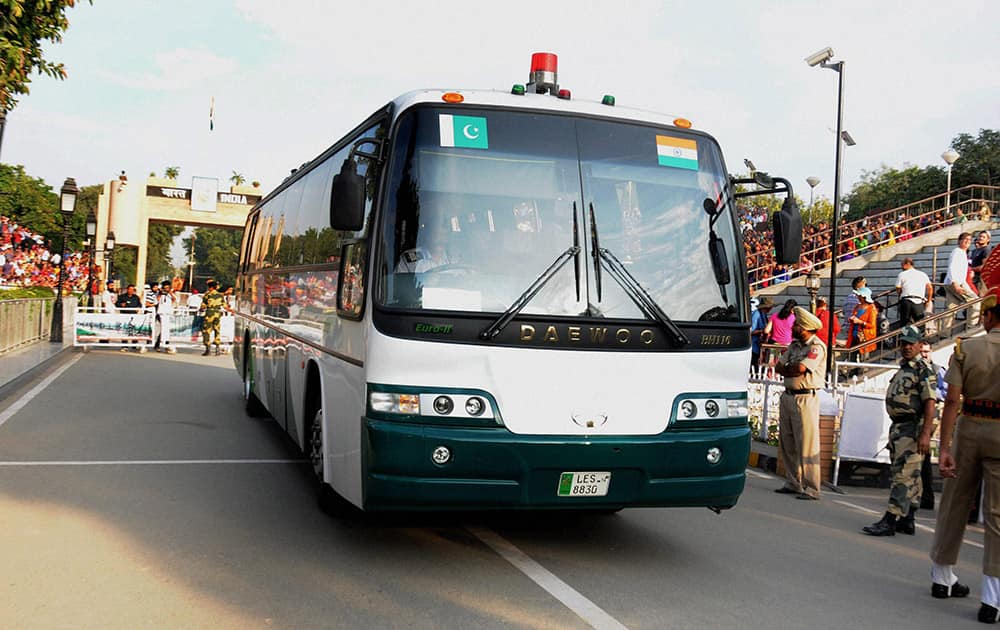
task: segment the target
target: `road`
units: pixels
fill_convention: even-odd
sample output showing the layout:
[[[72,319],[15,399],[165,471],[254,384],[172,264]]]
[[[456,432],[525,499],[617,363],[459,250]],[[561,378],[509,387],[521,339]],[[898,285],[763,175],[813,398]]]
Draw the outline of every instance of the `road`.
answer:
[[[933,513],[920,512],[918,534],[877,540],[858,532],[884,509],[887,490],[848,488],[848,495],[826,494],[820,503],[798,501],[772,492],[779,480],[752,470],[738,507],[719,516],[705,509],[633,509],[613,515],[547,514],[465,514],[336,520],[318,511],[307,465],[271,421],[248,418],[242,411],[239,379],[228,356],[135,354],[104,351],[72,354],[54,371],[0,401],[0,627],[5,628],[576,628],[955,628],[975,625],[983,537],[981,527],[970,528],[957,572],[974,590],[967,600],[933,600],[929,594],[929,550]]]

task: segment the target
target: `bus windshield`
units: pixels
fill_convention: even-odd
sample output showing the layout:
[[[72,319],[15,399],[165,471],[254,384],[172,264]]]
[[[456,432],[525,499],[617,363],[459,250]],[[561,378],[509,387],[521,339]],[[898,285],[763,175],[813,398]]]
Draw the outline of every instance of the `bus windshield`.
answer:
[[[648,314],[619,278],[608,272],[606,260],[615,259],[672,321],[742,321],[746,314],[740,298],[745,290],[729,199],[723,198],[727,180],[718,146],[710,138],[670,127],[532,112],[421,107],[404,113],[397,127],[377,264],[377,302],[385,308],[502,314],[544,271],[576,244],[580,252],[561,267],[520,311],[526,314],[647,320]],[[706,198],[725,209],[713,229],[728,254],[728,283],[720,284],[709,253],[710,216],[705,209]]]

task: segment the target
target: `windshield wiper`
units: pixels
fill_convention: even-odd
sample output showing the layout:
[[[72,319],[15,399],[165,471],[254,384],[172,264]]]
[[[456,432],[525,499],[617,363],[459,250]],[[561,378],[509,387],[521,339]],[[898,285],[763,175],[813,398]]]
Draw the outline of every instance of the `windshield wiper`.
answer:
[[[537,277],[527,289],[494,321],[486,328],[479,333],[479,337],[484,340],[491,340],[497,336],[522,309],[526,306],[551,278],[555,276],[571,258],[576,258],[576,293],[578,303],[580,298],[579,279],[580,275],[579,260],[578,256],[580,252],[577,213],[576,206],[574,201],[573,226],[574,244],[559,255],[551,265]]]
[[[590,213],[592,243],[598,292],[598,298],[600,302],[600,281],[601,277],[599,271],[602,262],[607,266],[607,270],[630,298],[640,309],[648,319],[658,322],[664,329],[675,347],[689,345],[690,341],[683,332],[662,310],[656,302],[614,254],[607,249],[599,247],[596,224],[594,217],[593,204],[590,204]]]

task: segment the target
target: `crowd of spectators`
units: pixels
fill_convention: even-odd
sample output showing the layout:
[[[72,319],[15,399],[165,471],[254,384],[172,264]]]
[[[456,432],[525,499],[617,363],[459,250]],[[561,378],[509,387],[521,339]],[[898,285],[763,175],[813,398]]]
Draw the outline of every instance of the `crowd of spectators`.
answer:
[[[805,274],[814,269],[822,269],[829,261],[830,243],[832,232],[829,222],[823,221],[803,226],[802,255],[798,264],[789,266],[777,264],[766,208],[745,207],[740,209],[739,223],[743,233],[745,253],[751,287],[760,288],[788,281],[796,275]],[[968,219],[960,206],[948,210],[942,209],[915,215],[882,213],[839,225],[838,262],[844,261],[949,225],[964,223]],[[992,210],[984,203],[978,211],[987,220]]]
[[[59,253],[39,234],[5,216],[0,215],[0,287],[56,287],[59,275]],[[81,291],[86,288],[89,259],[88,252],[67,252],[64,270],[64,291]]]

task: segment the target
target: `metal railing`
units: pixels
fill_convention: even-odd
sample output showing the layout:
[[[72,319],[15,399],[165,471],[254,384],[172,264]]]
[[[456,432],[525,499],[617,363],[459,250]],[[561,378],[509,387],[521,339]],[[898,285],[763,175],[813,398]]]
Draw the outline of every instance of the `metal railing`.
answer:
[[[971,185],[952,191],[952,203],[948,205],[948,194],[944,193],[900,207],[867,216],[858,220],[840,224],[841,235],[838,245],[838,262],[870,253],[883,246],[893,244],[968,220],[983,220],[982,207],[986,203],[988,211],[985,220],[991,220],[998,213],[997,206],[1000,196],[1000,187],[993,186]],[[761,260],[768,254],[759,252],[750,255],[747,260],[748,273],[753,280],[750,285],[751,290],[764,286],[783,283],[812,270],[823,268],[831,262],[829,242],[802,252],[799,264],[793,268],[785,268],[782,272],[760,278],[772,265]],[[876,224],[881,228],[895,228],[891,237],[883,238],[881,233],[859,249],[853,244],[859,233],[874,234]],[[832,227],[811,234],[806,237],[817,241],[828,240],[832,234]]]
[[[27,299],[0,300],[0,355],[24,345],[49,338],[51,323],[51,316],[53,299],[39,298],[25,298]]]

